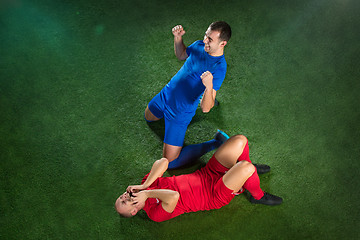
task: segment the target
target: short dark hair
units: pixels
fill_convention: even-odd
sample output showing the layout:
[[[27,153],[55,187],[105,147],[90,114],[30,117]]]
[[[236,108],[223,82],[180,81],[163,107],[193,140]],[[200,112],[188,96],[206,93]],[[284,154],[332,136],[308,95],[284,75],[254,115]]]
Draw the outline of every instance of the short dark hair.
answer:
[[[210,26],[209,26],[212,31],[218,31],[220,32],[220,36],[219,38],[224,41],[229,41],[229,40],[231,37],[231,29],[230,25],[223,21],[218,21],[211,23]]]

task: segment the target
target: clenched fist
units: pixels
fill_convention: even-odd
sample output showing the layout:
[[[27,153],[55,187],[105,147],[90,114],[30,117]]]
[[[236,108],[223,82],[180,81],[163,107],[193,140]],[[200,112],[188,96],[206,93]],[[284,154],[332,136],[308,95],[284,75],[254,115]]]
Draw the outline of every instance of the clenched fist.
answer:
[[[213,88],[213,74],[212,76],[211,72],[207,71],[203,73],[200,77],[202,80],[203,85],[207,88]]]
[[[181,25],[178,25],[172,28],[172,32],[175,37],[182,37],[185,33],[185,31]]]

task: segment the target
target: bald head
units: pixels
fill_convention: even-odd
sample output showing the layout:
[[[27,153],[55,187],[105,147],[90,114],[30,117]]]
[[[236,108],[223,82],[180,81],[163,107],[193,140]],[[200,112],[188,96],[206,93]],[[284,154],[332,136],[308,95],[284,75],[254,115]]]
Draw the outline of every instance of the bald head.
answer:
[[[133,205],[131,198],[127,192],[123,193],[125,194],[120,195],[117,199],[115,203],[115,208],[118,213],[122,216],[128,218],[134,216],[138,211],[138,210],[135,205]]]

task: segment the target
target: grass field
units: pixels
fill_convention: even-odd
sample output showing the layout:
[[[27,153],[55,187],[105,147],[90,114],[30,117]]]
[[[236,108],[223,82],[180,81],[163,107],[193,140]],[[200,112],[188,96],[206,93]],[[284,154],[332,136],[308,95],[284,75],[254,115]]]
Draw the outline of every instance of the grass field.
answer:
[[[89,1],[1,0],[0,8],[0,239],[360,239],[359,175],[360,161],[360,65],[360,2],[356,0],[236,1],[118,1]],[[232,26],[233,36],[226,48],[225,54],[228,65],[227,76],[217,96],[221,104],[207,114],[197,113],[188,129],[185,140],[186,144],[199,143],[211,139],[218,128],[231,135],[241,133],[248,137],[252,162],[267,163],[272,167],[271,173],[260,176],[264,190],[283,197],[284,204],[274,207],[251,205],[245,195],[238,196],[228,205],[219,210],[187,214],[163,223],[155,223],[148,220],[144,212],[131,219],[120,218],[113,208],[115,199],[123,192],[128,184],[137,184],[162,153],[163,122],[147,125],[143,118],[143,111],[150,100],[183,65],[174,55],[171,28],[180,23],[186,30],[185,45],[202,38],[207,26],[214,20],[225,20]],[[187,169],[166,172],[166,176],[192,171],[207,161],[212,153],[208,153],[194,166]]]

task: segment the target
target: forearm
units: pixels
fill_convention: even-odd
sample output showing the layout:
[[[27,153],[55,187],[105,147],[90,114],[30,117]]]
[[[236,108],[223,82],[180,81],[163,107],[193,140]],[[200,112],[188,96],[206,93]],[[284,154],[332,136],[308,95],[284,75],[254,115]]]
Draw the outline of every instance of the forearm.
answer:
[[[144,187],[147,188],[158,178],[162,176],[165,171],[167,170],[169,162],[166,158],[162,158],[156,161],[155,161],[152,167],[149,175],[145,182],[143,184]]]
[[[169,213],[173,212],[177,204],[180,195],[177,191],[166,189],[156,189],[152,190],[147,190],[145,191],[147,198],[156,198],[160,200],[161,200],[163,209]]]
[[[154,189],[152,190],[147,190],[145,191],[148,198],[157,198],[162,201],[164,202],[168,202],[170,198],[171,199],[174,198],[178,193],[178,192],[173,190],[167,189]]]
[[[210,88],[206,88],[203,94],[203,97],[200,105],[203,112],[205,113],[209,112],[214,105],[216,92],[212,87],[208,87]]]
[[[186,47],[183,41],[182,37],[179,37],[175,36],[174,39],[174,50],[176,57],[180,60],[185,60],[187,57],[186,51]]]

